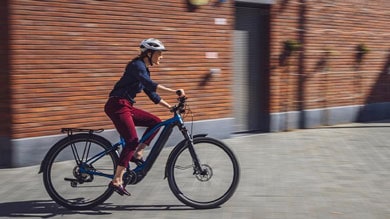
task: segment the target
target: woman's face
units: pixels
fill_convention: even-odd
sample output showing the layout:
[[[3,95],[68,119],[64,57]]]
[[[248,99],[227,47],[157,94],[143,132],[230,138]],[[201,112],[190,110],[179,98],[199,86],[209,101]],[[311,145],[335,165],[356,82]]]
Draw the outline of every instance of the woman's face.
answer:
[[[162,53],[162,51],[155,51],[153,54],[152,59],[153,65],[158,65],[160,64],[160,60],[163,58]]]

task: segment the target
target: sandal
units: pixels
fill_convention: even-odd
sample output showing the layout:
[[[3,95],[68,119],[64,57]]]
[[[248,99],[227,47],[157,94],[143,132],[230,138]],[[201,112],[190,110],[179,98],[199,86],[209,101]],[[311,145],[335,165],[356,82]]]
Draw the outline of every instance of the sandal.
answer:
[[[111,181],[109,185],[108,184],[109,188],[111,188],[120,195],[122,196],[125,195],[130,196],[131,194],[127,191],[123,185],[114,185]]]
[[[142,165],[145,161],[144,160],[142,157],[139,159],[138,159],[133,156],[130,160],[130,161],[134,163],[138,166]]]

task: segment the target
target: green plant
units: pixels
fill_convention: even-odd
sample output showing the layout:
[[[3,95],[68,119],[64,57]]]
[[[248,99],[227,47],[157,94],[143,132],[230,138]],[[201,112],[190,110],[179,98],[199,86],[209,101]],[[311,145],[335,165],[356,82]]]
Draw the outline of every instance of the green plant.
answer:
[[[357,53],[356,54],[356,59],[358,63],[361,63],[365,54],[369,53],[370,50],[369,49],[365,44],[361,43],[362,44],[358,44],[356,48]]]
[[[302,46],[301,43],[298,42],[294,40],[287,40],[283,42],[283,46],[284,46],[282,53],[279,57],[279,62],[281,66],[289,65],[288,64],[288,59],[292,54],[295,50],[296,51],[300,50]]]
[[[285,41],[284,42],[284,47],[285,51],[291,52],[300,50],[302,46],[300,43],[294,40],[287,40]]]
[[[362,44],[358,44],[356,48],[357,52],[363,55],[368,53],[370,51],[369,49],[365,44],[361,43]]]

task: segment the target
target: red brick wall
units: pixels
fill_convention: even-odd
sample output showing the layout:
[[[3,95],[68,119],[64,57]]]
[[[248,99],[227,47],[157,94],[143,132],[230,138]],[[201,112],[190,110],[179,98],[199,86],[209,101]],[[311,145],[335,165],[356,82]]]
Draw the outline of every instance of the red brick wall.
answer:
[[[66,126],[114,128],[102,111],[108,92],[120,77],[127,62],[138,53],[137,47],[141,39],[151,37],[160,38],[170,51],[165,53],[161,66],[152,69],[152,76],[157,82],[173,88],[181,87],[187,90],[197,120],[231,117],[232,30],[234,22],[234,2],[230,1],[217,5],[212,2],[195,10],[189,9],[185,0],[138,1],[132,0],[121,1],[97,0],[8,0],[10,12],[10,71],[11,79],[13,120],[12,139],[57,134],[59,129]],[[388,25],[390,21],[388,10],[390,2],[386,0],[359,1],[355,0],[281,0],[271,7],[271,47],[270,105],[271,113],[289,111],[390,101],[389,56],[390,42]],[[165,109],[153,105],[143,94],[137,100],[139,106],[165,118],[170,115]],[[304,43],[302,49],[283,60],[283,43],[287,39]],[[356,59],[356,47],[363,43],[371,50],[359,64]],[[210,68],[220,68],[221,72],[206,83],[202,83]],[[204,56],[208,52],[218,52],[218,59],[209,59]],[[214,18],[226,18],[227,25],[216,25]],[[174,103],[174,98],[162,94],[169,102]],[[10,113],[1,106],[0,113]],[[1,78],[1,89],[7,86]],[[8,128],[1,127],[2,132]]]
[[[384,0],[359,1],[353,0],[317,0],[313,1],[295,0],[286,0],[272,6],[271,59],[271,108],[272,112],[288,111],[339,106],[356,105],[377,102],[390,102],[390,77],[388,73],[390,45],[390,15],[387,9],[390,8],[390,1]],[[292,55],[288,60],[289,64],[281,65],[280,58],[285,40],[295,40],[303,43],[302,50]],[[359,63],[356,58],[356,47],[360,44],[364,44],[370,50]]]
[[[231,71],[231,33],[233,18],[233,6],[230,2],[218,5],[210,3],[195,10],[188,10],[187,1],[167,0],[157,1],[61,0],[10,0],[11,16],[11,50],[13,105],[14,116],[13,138],[19,138],[57,134],[60,128],[68,126],[91,128],[102,127],[108,129],[113,128],[111,122],[103,112],[103,107],[109,92],[116,81],[120,77],[127,62],[138,54],[138,45],[142,39],[152,37],[162,40],[170,51],[165,53],[160,67],[151,68],[153,80],[169,87],[186,89],[197,120],[231,117],[230,77]],[[170,115],[164,108],[155,106],[143,95],[137,98],[137,105],[164,118]],[[206,83],[202,83],[210,68],[220,68],[221,73]],[[216,25],[214,18],[226,18],[227,25]],[[209,59],[204,56],[208,52],[218,52],[218,58]],[[162,97],[173,104],[175,100],[174,96],[168,96],[161,93]]]

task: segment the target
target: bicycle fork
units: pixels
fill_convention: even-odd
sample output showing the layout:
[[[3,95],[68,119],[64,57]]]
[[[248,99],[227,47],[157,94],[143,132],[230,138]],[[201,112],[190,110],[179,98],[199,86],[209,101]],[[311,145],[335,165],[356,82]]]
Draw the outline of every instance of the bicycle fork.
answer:
[[[198,174],[205,175],[204,170],[202,170],[202,166],[198,157],[196,153],[194,148],[193,139],[197,137],[202,137],[207,135],[208,134],[196,135],[192,137],[189,133],[186,127],[183,126],[179,127],[179,128],[185,138],[186,143],[188,144],[188,149],[192,158],[194,165],[194,173],[192,174],[196,175]]]

